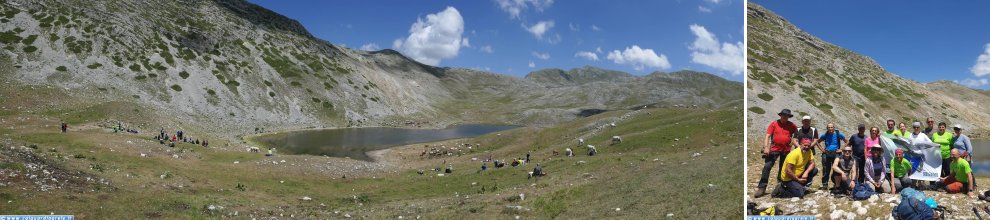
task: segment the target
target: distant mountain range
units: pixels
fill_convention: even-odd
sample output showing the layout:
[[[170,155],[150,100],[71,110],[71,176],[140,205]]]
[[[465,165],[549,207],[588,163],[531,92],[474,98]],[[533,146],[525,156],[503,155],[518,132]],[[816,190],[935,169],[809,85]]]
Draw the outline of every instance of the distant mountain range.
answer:
[[[717,106],[741,101],[742,84],[705,73],[686,71],[638,76],[589,66],[570,70],[550,69],[537,71],[521,78],[467,69],[438,67],[421,64],[393,50],[369,51],[352,50],[315,38],[298,22],[256,5],[240,0],[124,1],[42,1],[10,0],[0,3],[0,44],[0,78],[12,80],[18,85],[63,88],[65,93],[90,106],[108,103],[140,106],[146,116],[167,116],[176,120],[232,129],[269,128],[401,125],[407,122],[429,122],[434,125],[468,122],[538,125],[551,124],[577,117],[584,109],[624,109],[647,105],[671,105],[675,104]],[[117,113],[108,110],[102,118],[115,118]]]

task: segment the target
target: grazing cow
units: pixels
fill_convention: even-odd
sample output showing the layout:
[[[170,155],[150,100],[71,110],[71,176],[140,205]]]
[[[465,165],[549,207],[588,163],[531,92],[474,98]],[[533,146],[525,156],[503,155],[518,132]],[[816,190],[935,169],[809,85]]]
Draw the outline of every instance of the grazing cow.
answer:
[[[578,143],[579,147],[580,145],[584,145],[585,143],[584,139],[578,139]]]
[[[249,150],[249,152],[257,153],[261,151],[260,150],[258,147],[250,147]]]
[[[597,154],[597,150],[595,146],[591,145],[587,145],[588,151],[588,155],[591,156],[595,156]]]
[[[612,139],[612,143],[613,145],[618,144],[619,144],[623,141],[622,140],[620,136],[613,136]]]
[[[613,121],[613,123],[610,123],[609,126],[612,127],[616,127],[616,125]]]
[[[574,156],[573,151],[571,148],[566,148],[565,151],[565,156],[572,157]]]

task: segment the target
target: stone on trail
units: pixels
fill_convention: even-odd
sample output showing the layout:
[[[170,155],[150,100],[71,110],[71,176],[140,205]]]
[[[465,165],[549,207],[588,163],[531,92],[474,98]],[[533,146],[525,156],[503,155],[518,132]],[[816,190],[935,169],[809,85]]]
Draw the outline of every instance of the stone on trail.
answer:
[[[873,203],[874,203],[879,200],[879,196],[877,195],[872,195],[868,200],[868,202]]]
[[[617,212],[621,211],[621,208],[615,208],[616,213]]]
[[[845,214],[843,210],[835,210],[830,214],[830,218],[833,219],[840,219]]]
[[[798,197],[792,197],[790,200],[790,202],[797,202],[801,199]]]
[[[846,213],[846,219],[851,220],[855,220],[857,215],[854,213],[853,213],[849,212],[851,213]]]
[[[857,208],[857,209],[856,213],[860,215],[864,215],[866,214],[868,210],[867,211],[866,207],[861,207]]]
[[[239,164],[239,161],[235,161],[232,163],[236,164]]]
[[[863,204],[859,201],[855,201],[852,203],[852,207],[861,207],[862,205]]]
[[[665,215],[667,216],[666,217],[670,218],[674,216],[674,214],[673,213],[669,213]]]

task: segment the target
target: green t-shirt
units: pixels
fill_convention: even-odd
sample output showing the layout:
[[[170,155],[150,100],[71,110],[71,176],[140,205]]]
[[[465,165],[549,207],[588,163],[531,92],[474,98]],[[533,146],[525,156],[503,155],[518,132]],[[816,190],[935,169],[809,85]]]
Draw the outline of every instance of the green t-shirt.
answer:
[[[896,137],[904,136],[903,132],[897,129],[895,129],[891,131],[884,130],[883,133],[888,134],[890,134]]]
[[[899,132],[901,132],[901,137],[910,138],[911,132],[903,130],[900,130],[898,129]]]
[[[940,146],[941,153],[942,159],[946,159],[950,157],[951,144],[952,134],[948,132],[944,132],[941,136],[937,132],[933,132],[931,136],[932,138],[932,142],[939,144]]]
[[[895,178],[899,178],[905,176],[909,170],[913,169],[912,168],[911,162],[907,160],[902,158],[900,162],[897,162],[897,160],[895,157],[891,162],[890,166],[891,166],[890,170],[893,172]]]
[[[950,164],[950,169],[955,173],[955,177],[956,181],[968,183],[968,174],[972,172],[971,168],[968,162],[964,159],[959,159]]]

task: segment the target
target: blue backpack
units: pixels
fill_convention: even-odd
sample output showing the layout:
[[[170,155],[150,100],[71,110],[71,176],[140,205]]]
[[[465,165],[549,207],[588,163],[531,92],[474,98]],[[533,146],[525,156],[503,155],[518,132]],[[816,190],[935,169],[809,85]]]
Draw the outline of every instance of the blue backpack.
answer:
[[[894,208],[892,212],[892,216],[896,219],[909,220],[923,220],[934,219],[934,210],[922,201],[914,198],[906,197],[902,197],[900,204]]]
[[[869,199],[873,194],[874,196],[875,192],[872,188],[872,187],[867,186],[867,184],[857,184],[853,190],[852,197],[853,200],[864,200]]]

